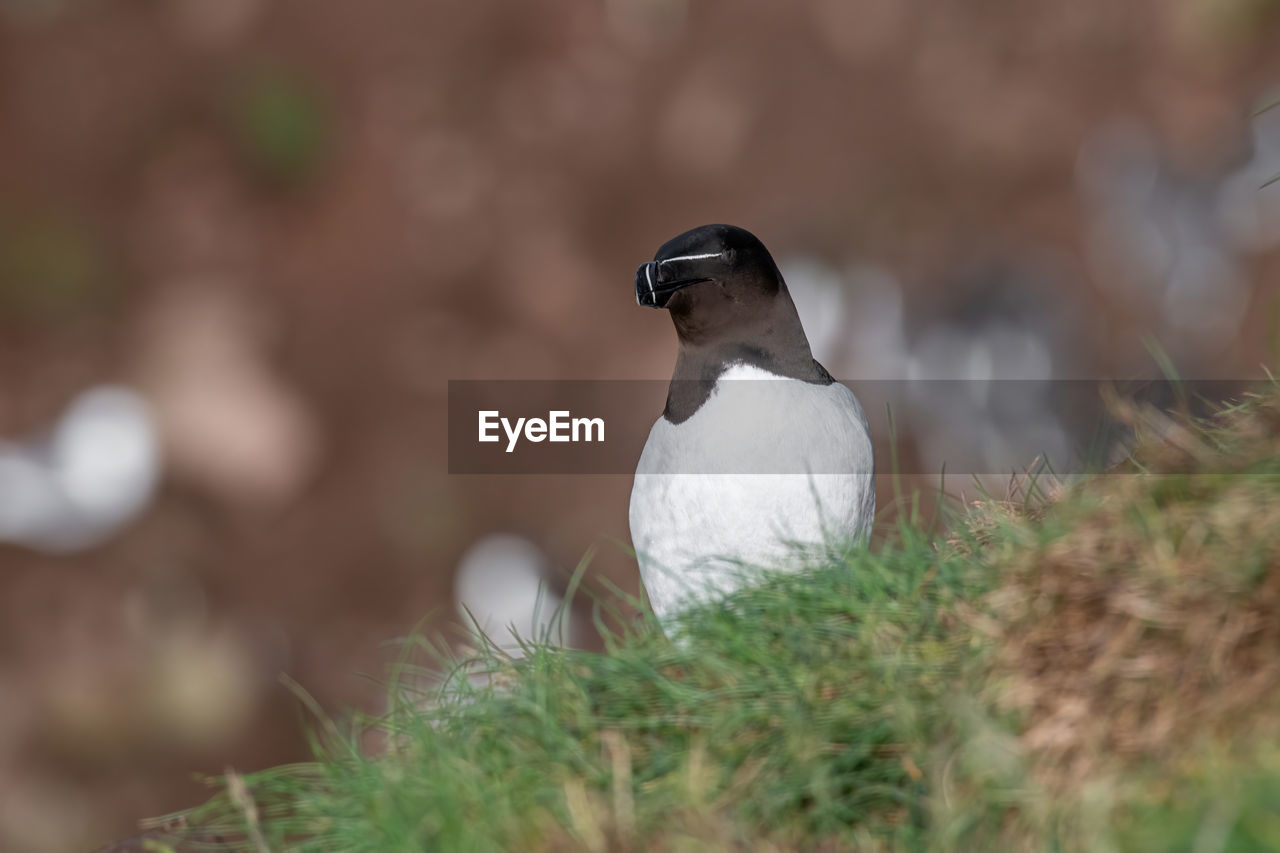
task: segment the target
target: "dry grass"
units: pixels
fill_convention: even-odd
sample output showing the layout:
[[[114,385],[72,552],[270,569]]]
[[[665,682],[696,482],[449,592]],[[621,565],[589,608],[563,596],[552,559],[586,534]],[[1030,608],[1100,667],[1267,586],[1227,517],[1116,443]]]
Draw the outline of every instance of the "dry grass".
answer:
[[[1280,718],[1280,478],[1273,460],[1280,459],[1280,398],[1259,398],[1198,425],[1149,412],[1131,412],[1147,437],[1128,465],[1162,473],[1104,475],[1069,493],[1042,524],[1015,505],[986,503],[978,507],[970,523],[979,538],[989,542],[1002,582],[988,598],[987,628],[996,634],[991,681],[996,707],[1022,719],[1019,742],[1037,780],[1052,790],[1079,790],[1092,780],[1145,763],[1173,762],[1208,739],[1237,737],[1254,728],[1274,728]]]

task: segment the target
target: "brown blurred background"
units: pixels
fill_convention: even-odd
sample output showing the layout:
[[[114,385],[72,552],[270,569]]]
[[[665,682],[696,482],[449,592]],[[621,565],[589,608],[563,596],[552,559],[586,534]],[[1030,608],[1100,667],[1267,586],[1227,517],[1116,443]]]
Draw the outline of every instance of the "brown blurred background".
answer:
[[[569,0],[533,3],[408,0],[0,0],[0,850],[81,850],[131,832],[137,818],[194,804],[204,795],[191,773],[255,768],[306,757],[297,703],[275,679],[288,672],[329,709],[377,709],[391,641],[434,612],[438,630],[456,622],[455,593],[480,609],[491,593],[519,593],[519,578],[546,577],[554,592],[590,544],[601,545],[591,571],[635,591],[634,567],[624,552],[629,477],[451,477],[446,473],[445,386],[449,378],[665,378],[675,358],[666,317],[634,306],[632,272],[663,240],[698,223],[732,221],[761,235],[786,273],[820,356],[841,379],[1009,375],[1036,379],[1155,374],[1143,337],[1149,334],[1192,376],[1256,375],[1276,322],[1280,187],[1259,189],[1280,167],[1280,110],[1252,115],[1280,92],[1280,4],[1271,0],[1090,0],[1043,2]],[[982,412],[945,417],[922,400],[905,429],[980,429]],[[999,419],[1013,435],[1052,432],[1032,406],[1025,423]],[[593,644],[581,619],[570,641]]]

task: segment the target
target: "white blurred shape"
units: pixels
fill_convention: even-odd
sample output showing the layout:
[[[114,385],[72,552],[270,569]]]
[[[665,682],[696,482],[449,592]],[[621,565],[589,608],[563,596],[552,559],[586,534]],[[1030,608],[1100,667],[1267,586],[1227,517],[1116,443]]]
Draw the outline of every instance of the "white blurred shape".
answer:
[[[44,441],[0,444],[0,540],[51,552],[82,550],[100,543],[141,513],[149,504],[159,479],[161,466],[158,435],[148,408],[139,395],[123,387],[99,386],[78,396]]]
[[[1220,347],[1238,333],[1251,297],[1250,264],[1252,257],[1280,244],[1280,194],[1262,186],[1280,171],[1280,109],[1257,114],[1252,120],[1249,159],[1233,171],[1189,174],[1167,165],[1147,132],[1131,122],[1112,125],[1096,134],[1081,149],[1077,165],[1077,180],[1081,196],[1092,205],[1088,239],[1089,261],[1100,282],[1117,292],[1146,317],[1154,316],[1175,353],[1190,353]]]
[[[969,342],[965,370],[966,378],[981,384],[985,384],[994,378],[995,366],[990,348],[984,340],[974,339]]]
[[[1089,225],[1087,252],[1092,269],[1103,281],[1122,290],[1127,298],[1140,303],[1161,291],[1173,262],[1173,249],[1164,232],[1154,223],[1129,210],[1102,210]]]
[[[971,378],[970,369],[972,338],[959,329],[948,325],[939,325],[926,330],[907,358],[907,378],[911,380],[954,380]]]
[[[1249,302],[1248,286],[1237,271],[1235,263],[1211,246],[1189,244],[1180,248],[1181,256],[1171,277],[1161,305],[1163,319],[1172,328],[1201,345],[1221,343],[1237,333]]]
[[[1239,250],[1257,253],[1265,251],[1280,243],[1280,183],[1263,186],[1280,174],[1280,107],[1273,107],[1255,116],[1250,126],[1252,151],[1249,161],[1225,179],[1219,187],[1216,211],[1221,228]],[[1274,103],[1278,95],[1273,92],[1267,100]]]
[[[809,256],[798,256],[784,260],[779,266],[796,307],[815,359],[830,367],[841,350],[842,337],[847,333],[845,318],[844,282],[839,272],[816,258]]]
[[[115,526],[133,516],[146,504],[154,490],[160,467],[157,436],[147,407],[136,393],[117,387],[101,387],[85,393],[76,400],[54,431],[50,448],[57,476],[68,498],[104,526]]]
[[[996,378],[1015,380],[1049,380],[1053,374],[1052,356],[1043,338],[1027,330],[1007,325],[996,325],[985,332],[983,338],[993,366],[991,375]]]
[[[954,412],[962,409],[983,412],[991,405],[992,380],[1042,380],[1038,385],[1027,385],[1027,390],[1044,390],[1039,387],[1053,377],[1052,357],[1044,340],[1032,332],[1000,323],[973,331],[944,324],[927,330],[907,360],[907,378],[911,380],[967,380],[953,383],[919,382],[909,385],[909,399],[927,410]]]
[[[1037,462],[1048,462],[1052,470],[1065,470],[1070,458],[1070,446],[1064,431],[1050,415],[1017,423],[1012,427],[992,420],[986,423],[981,434],[982,459],[987,470],[982,473],[1001,474],[1033,470]]]
[[[30,544],[43,538],[46,527],[62,515],[64,500],[58,491],[55,479],[34,455],[20,445],[5,443],[0,445],[0,541],[18,544]]]
[[[499,648],[515,656],[520,654],[519,641],[544,640],[556,645],[565,645],[568,641],[568,627],[565,613],[557,613],[562,598],[546,586],[544,579],[548,561],[540,549],[527,539],[513,534],[490,534],[476,541],[463,555],[456,570],[454,596],[459,613],[472,631],[483,634]]]
[[[1216,202],[1216,214],[1221,228],[1235,249],[1249,253],[1261,253],[1280,243],[1280,184],[1263,187],[1266,182],[1280,172],[1280,157],[1275,157],[1273,168],[1251,164],[1229,176],[1219,187]]]
[[[1159,172],[1159,153],[1149,132],[1137,122],[1130,120],[1112,122],[1097,131],[1081,146],[1076,165],[1076,181],[1082,195],[1090,202],[1102,206],[1122,205],[1131,207],[1145,204],[1156,189]]]
[[[979,466],[972,474],[1001,474],[1028,469],[1038,457],[1048,458],[1059,470],[1068,465],[1070,445],[1064,430],[1047,405],[1054,364],[1048,338],[1030,329],[1047,330],[1043,323],[1049,317],[1026,318],[1025,326],[1006,321],[988,321],[976,327],[940,322],[921,333],[908,361],[908,378],[919,381],[908,382],[908,400],[925,423],[918,436],[924,466],[935,469],[948,462]],[[994,488],[1003,485],[995,479],[988,484]]]
[[[948,430],[960,430],[962,422],[980,423],[985,419],[985,408],[989,397],[990,362],[977,350],[981,347],[966,330],[943,324],[931,327],[924,333],[906,357],[907,403],[919,413],[947,425]],[[939,458],[946,459],[947,440],[945,436],[938,442],[924,442],[942,452]],[[973,376],[975,369],[988,375]],[[954,381],[976,379],[983,381]]]
[[[852,378],[871,379],[901,378],[905,375],[908,351],[905,333],[902,289],[894,276],[883,268],[868,263],[849,267],[845,274],[848,300],[851,304],[849,341],[850,346],[840,373]]]
[[[1252,133],[1255,144],[1259,150],[1274,155],[1280,155],[1280,89],[1273,89],[1260,100],[1262,106],[1254,116],[1251,126]]]

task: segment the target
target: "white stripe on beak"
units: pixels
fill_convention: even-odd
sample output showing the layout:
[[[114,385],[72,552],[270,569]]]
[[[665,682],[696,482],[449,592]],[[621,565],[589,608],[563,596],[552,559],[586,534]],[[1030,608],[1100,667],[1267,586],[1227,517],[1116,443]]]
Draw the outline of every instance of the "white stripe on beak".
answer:
[[[721,257],[721,253],[706,253],[673,257],[657,262],[663,264],[671,262],[708,259]]]

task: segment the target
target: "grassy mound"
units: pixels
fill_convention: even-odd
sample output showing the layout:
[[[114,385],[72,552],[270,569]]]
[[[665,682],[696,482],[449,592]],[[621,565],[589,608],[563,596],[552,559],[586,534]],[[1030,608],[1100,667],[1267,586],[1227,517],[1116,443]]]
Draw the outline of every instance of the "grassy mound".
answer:
[[[673,644],[651,630],[618,639],[604,656],[531,647],[519,662],[488,660],[496,688],[457,678],[426,702],[408,690],[394,691],[394,710],[383,719],[317,734],[317,762],[228,779],[219,797],[182,818],[194,830],[233,849],[379,851],[534,849],[1280,850],[1280,393],[1227,409],[1209,422],[1190,424],[1135,410],[1135,426],[1155,432],[1123,472],[1099,476],[1033,505],[987,501],[968,507],[944,542],[906,524],[876,553],[857,552],[812,574],[771,576],[722,604],[688,612],[683,643]]]

